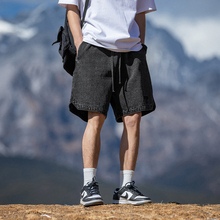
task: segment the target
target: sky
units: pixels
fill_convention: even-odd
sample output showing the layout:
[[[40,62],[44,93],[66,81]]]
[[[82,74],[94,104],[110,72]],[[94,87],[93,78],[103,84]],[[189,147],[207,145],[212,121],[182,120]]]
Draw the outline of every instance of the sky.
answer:
[[[220,0],[155,0],[157,11],[148,14],[147,19],[157,26],[162,27],[169,30],[174,36],[177,39],[182,43],[187,54],[188,55],[197,59],[200,60],[210,59],[216,56],[220,59],[220,15],[219,11],[220,7]],[[25,10],[25,11],[33,9],[40,4],[57,4],[58,0],[0,0],[0,17],[7,18],[14,16],[18,13]]]
[[[147,15],[147,19],[148,19],[157,26],[165,28],[169,30],[183,45],[186,53],[190,56],[194,57],[199,60],[210,59],[216,56],[220,59],[220,1],[218,0],[155,0],[157,11]]]

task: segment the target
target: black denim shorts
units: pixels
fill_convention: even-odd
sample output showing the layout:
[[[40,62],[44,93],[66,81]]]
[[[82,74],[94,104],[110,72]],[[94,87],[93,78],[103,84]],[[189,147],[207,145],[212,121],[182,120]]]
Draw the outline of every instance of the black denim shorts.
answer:
[[[88,121],[88,111],[92,111],[102,113],[107,117],[107,113],[109,108],[109,103],[112,106],[115,116],[117,122],[122,122],[122,116],[124,116],[139,112],[142,112],[142,116],[154,111],[156,106],[154,101],[151,81],[146,58],[147,47],[144,44],[140,51],[130,52],[115,52],[99,47],[91,45],[83,41],[79,48],[77,57],[76,58],[76,66],[73,75],[71,97],[69,107],[70,111],[85,121]]]

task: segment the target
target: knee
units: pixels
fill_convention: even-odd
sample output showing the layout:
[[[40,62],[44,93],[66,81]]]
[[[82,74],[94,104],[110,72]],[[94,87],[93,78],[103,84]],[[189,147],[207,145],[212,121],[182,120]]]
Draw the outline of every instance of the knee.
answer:
[[[123,120],[125,127],[130,128],[134,128],[139,127],[141,119],[141,112],[140,112],[138,113],[137,113],[130,115],[124,117]]]
[[[88,112],[88,124],[93,127],[93,129],[97,131],[101,131],[101,129],[105,120],[105,116],[103,114],[95,112]]]

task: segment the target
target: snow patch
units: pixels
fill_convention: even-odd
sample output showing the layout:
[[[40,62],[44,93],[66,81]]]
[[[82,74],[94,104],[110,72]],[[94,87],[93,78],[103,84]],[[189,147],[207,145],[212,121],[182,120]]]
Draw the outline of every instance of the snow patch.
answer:
[[[219,42],[220,36],[220,32],[219,25],[220,19],[208,18],[200,19],[196,19],[178,17],[174,19],[172,16],[165,14],[157,14],[157,15],[149,17],[149,19],[155,26],[165,28],[174,35],[177,39],[181,41],[188,56],[192,56],[199,60],[203,60],[212,58],[215,56],[220,57],[220,46]]]
[[[121,138],[123,130],[123,123],[117,123],[115,127],[115,133],[119,139],[120,138]]]
[[[28,40],[37,34],[37,29],[35,28],[29,28],[21,27],[21,25],[17,24],[15,25],[3,20],[0,20],[0,40],[3,35],[13,35],[25,41]]]

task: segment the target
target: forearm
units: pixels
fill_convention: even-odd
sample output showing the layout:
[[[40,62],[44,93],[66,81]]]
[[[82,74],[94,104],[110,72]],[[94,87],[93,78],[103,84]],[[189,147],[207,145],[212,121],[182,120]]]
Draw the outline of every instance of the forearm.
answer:
[[[67,16],[71,32],[73,36],[75,46],[78,52],[79,45],[82,43],[83,39],[81,28],[81,22],[78,7],[74,5],[68,5],[67,8]]]
[[[145,32],[146,26],[145,13],[140,13],[136,15],[135,20],[139,27],[140,35],[141,43],[144,44],[145,40]]]

